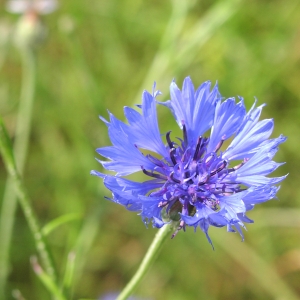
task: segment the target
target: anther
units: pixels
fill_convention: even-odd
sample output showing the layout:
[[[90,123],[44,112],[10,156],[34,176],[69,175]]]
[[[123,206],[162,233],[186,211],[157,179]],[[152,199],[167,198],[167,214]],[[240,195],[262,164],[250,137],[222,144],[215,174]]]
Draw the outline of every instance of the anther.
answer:
[[[217,152],[222,146],[225,140],[225,135],[224,135],[221,140],[217,145],[214,151],[215,152]]]
[[[170,177],[173,181],[177,183],[181,183],[181,181],[175,178],[174,177],[174,173],[173,171],[170,175]]]
[[[146,169],[143,168],[143,166],[141,167],[144,174],[151,177],[164,180],[167,180],[167,177],[161,174],[154,173],[146,170]]]
[[[169,153],[170,155],[170,157],[174,165],[178,164],[177,163],[174,153],[177,151],[175,150],[177,149],[174,148],[170,149]]]
[[[183,131],[183,136],[185,145],[187,146],[188,144],[187,133],[185,124],[183,119],[182,121]]]
[[[174,148],[173,147],[173,143],[170,138],[171,131],[169,131],[168,133],[167,131],[166,138],[167,142],[170,149]]]
[[[173,234],[172,234],[171,238],[172,240],[183,227],[184,229],[185,224],[186,223],[182,220],[177,228]]]
[[[229,172],[232,172],[237,170],[243,166],[249,159],[244,159],[244,161],[238,165],[232,168],[228,169]]]
[[[215,155],[214,153],[210,153],[208,157],[206,158],[205,163],[207,164],[212,160]]]
[[[195,151],[193,158],[194,161],[196,161],[198,156],[199,151],[202,139],[201,135],[198,139]]]
[[[198,186],[202,185],[206,183],[207,183],[209,176],[207,175],[203,181],[198,182]]]
[[[219,168],[214,171],[210,173],[210,176],[213,176],[221,171],[227,166],[227,162],[224,160],[222,163],[222,164]]]
[[[160,203],[159,201],[158,207],[163,207],[167,205],[168,203],[168,201],[161,201]]]
[[[190,179],[190,175],[191,177],[190,172],[191,171],[187,171],[183,174],[185,175],[185,179]]]

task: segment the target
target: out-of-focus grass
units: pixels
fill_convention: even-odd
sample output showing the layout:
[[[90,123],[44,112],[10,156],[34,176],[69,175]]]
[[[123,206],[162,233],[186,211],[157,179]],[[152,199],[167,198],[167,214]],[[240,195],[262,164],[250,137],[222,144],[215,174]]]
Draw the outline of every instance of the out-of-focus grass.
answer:
[[[288,162],[277,171],[276,175],[291,174],[284,182],[276,200],[258,206],[248,215],[256,220],[248,226],[244,243],[239,245],[239,237],[222,229],[212,229],[211,234],[217,250],[212,250],[203,234],[189,229],[186,233],[180,232],[174,240],[167,241],[158,260],[137,291],[137,295],[157,299],[274,299],[278,290],[278,299],[290,299],[291,295],[299,295],[300,266],[299,257],[299,208],[300,202],[299,163],[300,70],[299,66],[300,50],[300,6],[297,1],[190,1],[184,4],[179,0],[174,10],[175,1],[114,1],[63,1],[56,12],[43,18],[48,28],[48,38],[37,52],[37,77],[35,103],[32,122],[33,126],[24,178],[35,211],[42,226],[63,215],[73,213],[82,217],[74,218],[54,229],[47,235],[62,282],[68,259],[68,268],[75,268],[74,277],[65,279],[73,282],[73,299],[94,298],[106,292],[120,290],[132,275],[155,234],[154,228],[146,229],[138,216],[102,198],[108,194],[100,179],[88,175],[91,169],[102,169],[95,159],[95,148],[109,144],[105,125],[98,120],[98,115],[107,116],[106,109],[123,119],[122,106],[138,102],[137,93],[144,89],[152,90],[152,81],[157,80],[157,88],[163,92],[161,99],[168,99],[168,85],[174,77],[180,86],[182,79],[189,74],[197,85],[206,80],[218,81],[223,97],[243,95],[248,109],[253,101],[253,96],[257,96],[260,103],[267,103],[262,117],[275,119],[274,137],[282,133],[288,136],[288,141],[280,147],[276,160]],[[29,257],[37,253],[22,211],[18,210],[15,217],[11,258],[11,270],[6,288],[7,299],[11,298],[11,291],[18,288],[26,299],[50,299],[49,295],[32,270]],[[1,45],[0,112],[13,139],[21,81],[21,68],[18,53],[11,45],[7,48]],[[160,124],[164,130],[174,125],[160,107]],[[1,17],[12,24],[18,19],[1,9]],[[7,175],[1,165],[0,186],[2,196]],[[268,276],[272,272],[277,283],[273,291]],[[204,33],[214,20],[217,24],[207,37]],[[157,58],[166,66],[154,65]],[[225,19],[214,19],[217,13]],[[295,267],[285,267],[285,261]],[[184,49],[188,49],[184,55],[180,55]]]

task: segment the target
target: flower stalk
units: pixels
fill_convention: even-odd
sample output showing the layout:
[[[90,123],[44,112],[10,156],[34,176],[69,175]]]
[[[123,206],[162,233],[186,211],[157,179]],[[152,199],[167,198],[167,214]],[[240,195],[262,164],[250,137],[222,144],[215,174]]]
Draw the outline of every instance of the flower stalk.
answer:
[[[138,269],[132,278],[129,282],[125,287],[116,300],[124,300],[128,298],[132,294],[147,272],[156,258],[166,239],[169,235],[171,228],[171,224],[168,224],[158,230],[157,234],[156,234],[154,239],[142,261]]]

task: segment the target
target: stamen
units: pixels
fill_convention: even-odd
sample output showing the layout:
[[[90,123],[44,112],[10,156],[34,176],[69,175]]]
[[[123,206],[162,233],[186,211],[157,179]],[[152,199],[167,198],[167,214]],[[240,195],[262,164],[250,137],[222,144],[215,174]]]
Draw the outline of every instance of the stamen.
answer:
[[[192,196],[192,201],[194,204],[197,200],[197,196],[198,195],[194,194]],[[195,209],[195,208],[196,207],[192,206],[193,207],[192,210]]]
[[[183,227],[184,229],[185,224],[186,223],[182,220],[177,228],[173,234],[172,234],[171,238],[172,240]]]
[[[214,151],[215,152],[217,152],[222,146],[225,140],[225,135],[224,135],[221,140],[217,145]]]
[[[175,148],[171,148],[169,152],[170,156],[171,159],[174,165],[178,164],[177,163],[174,153],[176,152],[176,149]]]
[[[144,174],[151,177],[164,180],[167,180],[167,177],[161,174],[154,173],[150,171],[147,171],[143,166],[141,167]]]
[[[210,176],[213,176],[221,171],[227,166],[227,162],[224,160],[221,166],[216,170],[210,173]]]
[[[186,149],[182,156],[181,161],[182,162],[184,162],[186,158],[188,155],[188,149]]]
[[[185,179],[184,182],[186,182],[186,181],[190,180],[191,174],[190,176],[190,171],[186,171],[184,174]]]
[[[157,166],[161,168],[164,168],[165,166],[165,165],[162,161],[157,158],[152,156],[153,155],[147,154],[146,157],[153,163]]]
[[[200,149],[198,156],[199,158],[204,156],[207,151],[207,147],[206,146],[208,142],[209,139],[207,138],[202,138]]]
[[[215,155],[214,153],[210,153],[206,159],[205,162],[207,164],[212,160]]]
[[[185,124],[183,120],[182,119],[183,130],[183,134],[184,142],[187,147],[188,144],[187,133]]]
[[[173,142],[171,141],[170,137],[171,131],[169,131],[168,133],[167,131],[166,138],[167,142],[170,149],[174,148]]]
[[[167,205],[168,203],[168,201],[161,201],[160,203],[159,201],[158,207],[163,207]]]
[[[195,160],[196,162],[197,158],[199,151],[202,139],[201,135],[198,139],[195,151],[193,158],[194,162]]]
[[[228,172],[232,172],[237,170],[243,166],[249,159],[244,159],[244,161],[238,165],[232,168],[228,169]]]
[[[199,186],[204,184],[207,183],[209,176],[207,175],[204,180],[199,182],[198,185]]]
[[[170,177],[173,181],[177,183],[181,183],[181,181],[175,178],[174,177],[174,173],[173,171],[170,175]]]

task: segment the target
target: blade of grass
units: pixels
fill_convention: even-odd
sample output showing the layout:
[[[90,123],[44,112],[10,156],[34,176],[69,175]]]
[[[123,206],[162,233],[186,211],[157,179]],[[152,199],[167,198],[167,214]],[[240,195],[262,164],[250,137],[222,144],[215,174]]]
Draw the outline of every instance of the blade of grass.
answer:
[[[54,219],[45,225],[41,230],[45,236],[46,236],[58,227],[68,222],[81,219],[82,217],[82,215],[78,213],[69,213],[71,214],[66,214]]]
[[[37,220],[33,211],[30,205],[29,198],[17,170],[12,148],[9,137],[5,128],[1,116],[0,119],[0,152],[2,156],[4,163],[8,173],[12,180],[15,191],[24,214],[27,221],[32,234],[35,241],[36,248],[41,258],[50,277],[55,281],[56,279],[56,274],[50,253],[48,251],[44,237],[44,236],[39,227]]]
[[[168,68],[173,56],[173,51],[172,51],[175,47],[175,43],[182,30],[184,24],[187,16],[188,10],[195,2],[187,1],[176,0],[172,0],[172,13],[164,33],[161,39],[160,45],[155,56],[146,76],[141,86],[141,88],[134,99],[133,105],[140,102],[141,92],[145,87],[152,86],[154,80],[158,80],[164,76]]]
[[[236,13],[239,8],[239,4],[241,3],[241,0],[231,0],[227,1],[220,1],[213,6],[193,27],[193,28],[189,30],[187,35],[183,37],[181,42],[182,48],[175,52],[174,61],[176,65],[180,65],[183,61],[185,65],[189,65],[193,61],[199,50],[212,36],[217,30],[219,28]]]
[[[99,222],[101,215],[103,211],[102,207],[99,204],[92,212],[91,214],[87,216],[85,221],[79,234],[74,248],[74,252],[76,255],[75,262],[73,268],[74,274],[72,280],[72,285],[71,289],[76,285],[83,273],[82,271],[84,267],[86,261],[88,257],[88,253],[97,235],[99,228]]]
[[[35,72],[35,58],[32,49],[24,47],[20,51],[22,62],[22,70],[23,70],[21,91],[19,109],[18,113],[14,145],[14,152],[17,168],[20,175],[22,176],[28,148],[28,142],[30,134],[31,120],[32,110],[34,98]],[[6,185],[1,209],[0,222],[0,245],[1,243],[0,252],[0,299],[5,298],[4,293],[5,289],[4,289],[9,270],[9,255],[15,214],[17,203],[17,198],[13,187],[14,183],[14,178],[8,177]]]
[[[15,298],[17,300],[26,300],[23,296],[19,290],[16,289],[12,291],[12,295],[14,299]]]
[[[71,288],[73,280],[75,267],[75,260],[76,256],[74,252],[70,252],[68,256],[67,261],[64,278],[63,281],[63,287],[67,289],[68,290]]]
[[[261,287],[275,300],[285,299],[294,300],[298,300],[299,298],[295,292],[291,288],[278,274],[276,269],[271,266],[252,248],[247,244],[240,241],[235,235],[231,234],[227,234],[226,239],[220,234],[216,234],[213,238],[214,242],[218,244],[218,247],[222,248],[231,258],[241,265],[244,269],[248,271]]]
[[[67,300],[55,283],[51,277],[45,272],[44,271],[38,263],[36,256],[31,258],[31,263],[34,271],[45,287],[50,293],[54,299],[59,300]]]
[[[210,8],[208,12],[189,30],[189,34],[184,37],[180,38],[182,29],[186,18],[189,6],[183,4],[184,1],[173,0],[173,14],[172,14],[168,25],[162,38],[161,45],[156,55],[142,84],[142,90],[146,87],[152,86],[154,80],[159,82],[163,81],[163,78],[173,77],[176,74],[169,74],[171,65],[174,73],[174,69],[181,69],[190,64],[194,57],[200,53],[198,52],[220,27],[236,13],[239,8],[239,4],[242,0],[236,0],[220,1]],[[141,89],[134,99],[133,105],[140,102]]]

